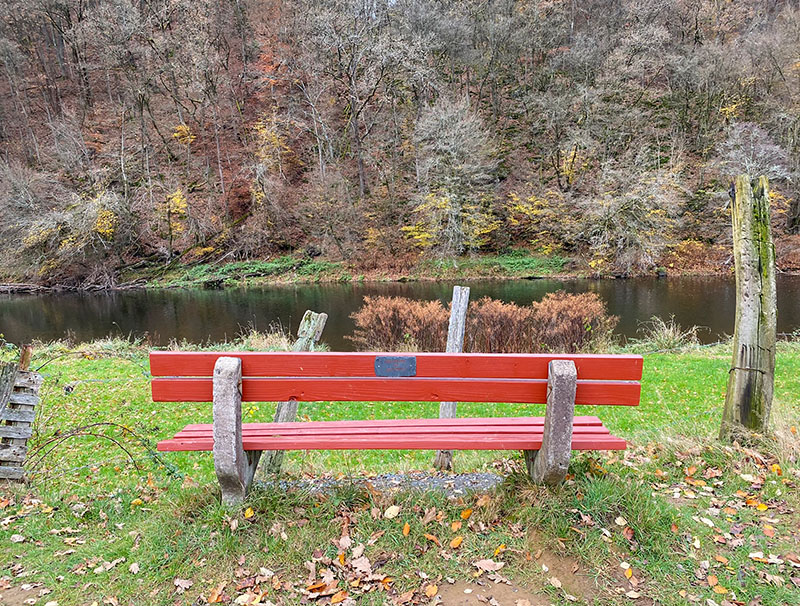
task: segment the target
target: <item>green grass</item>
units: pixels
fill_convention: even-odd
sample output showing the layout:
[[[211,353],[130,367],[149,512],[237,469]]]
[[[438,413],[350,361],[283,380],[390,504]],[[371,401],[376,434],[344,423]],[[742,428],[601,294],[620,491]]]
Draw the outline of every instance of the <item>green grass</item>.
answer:
[[[467,256],[454,259],[422,259],[413,273],[414,277],[443,279],[474,278],[486,277],[499,278],[539,277],[552,275],[562,272],[566,264],[566,259],[557,255],[532,255],[526,251],[516,250],[506,254],[495,255]]]
[[[288,453],[288,478],[346,475],[337,489],[321,494],[267,487],[254,492],[242,509],[226,510],[219,505],[209,453],[154,453],[153,444],[191,422],[211,421],[209,403],[151,403],[145,353],[141,345],[107,340],[74,348],[55,345],[38,349],[34,362],[47,375],[30,462],[31,485],[0,488],[0,575],[16,587],[34,578],[53,592],[40,600],[79,605],[114,597],[122,604],[206,603],[197,599],[224,581],[230,598],[245,593],[235,586],[265,566],[284,582],[304,587],[309,573],[303,564],[316,558],[318,571],[339,552],[332,542],[347,525],[354,546],[363,541],[370,562],[385,561],[379,572],[392,578],[392,596],[413,590],[423,604],[425,583],[446,584],[445,577],[470,581],[476,560],[490,558],[506,563],[501,573],[524,587],[539,588],[555,604],[567,604],[563,591],[554,589],[532,555],[541,548],[570,557],[608,589],[598,595],[598,604],[646,603],[617,594],[614,587],[632,590],[619,565],[624,560],[633,566],[641,595],[665,605],[692,603],[678,593],[682,590],[706,604],[706,599],[748,602],[759,595],[764,606],[798,603],[799,592],[791,580],[798,569],[755,561],[748,556],[755,551],[782,556],[799,548],[798,447],[790,428],[800,416],[800,345],[782,343],[778,356],[774,418],[782,440],[754,452],[716,442],[729,360],[725,347],[695,348],[687,353],[646,355],[641,406],[633,408],[580,409],[583,414],[598,414],[614,433],[630,439],[635,446],[624,453],[583,453],[574,457],[571,480],[554,492],[526,482],[518,452],[458,452],[455,459],[459,471],[500,469],[508,480],[484,503],[471,496],[448,499],[445,494],[375,493],[347,482],[350,475],[430,468],[433,453],[392,451]],[[318,419],[436,416],[438,404],[303,403],[300,416]],[[542,414],[541,406],[459,404],[459,415]],[[263,582],[273,603],[300,604],[301,594]],[[271,418],[272,404],[245,405],[245,421]],[[385,591],[357,597],[358,604],[391,604]],[[730,593],[717,595],[701,577],[711,572]],[[475,511],[459,532],[449,527],[468,506]],[[350,571],[348,550],[344,567],[331,566],[343,584]],[[184,594],[175,593],[174,579],[188,579],[194,583]],[[106,437],[69,436],[72,429],[94,423],[86,432]],[[381,514],[393,502],[402,508],[395,519],[386,519]],[[432,507],[441,515],[423,528],[420,519]],[[456,534],[464,537],[461,547],[452,550],[448,544]],[[138,468],[109,437],[129,450]],[[97,567],[125,558],[107,571]],[[437,537],[444,549],[439,549],[426,534]],[[22,544],[10,541],[16,534],[26,537]],[[140,566],[138,575],[128,571],[133,562]],[[55,449],[42,457],[44,444]]]
[[[185,287],[208,286],[220,287],[225,286],[237,286],[274,281],[317,281],[321,280],[334,281],[349,281],[352,277],[345,271],[343,263],[286,255],[270,260],[253,260],[233,262],[222,264],[203,264],[191,266],[187,269],[173,269],[161,276],[151,280],[155,285]]]

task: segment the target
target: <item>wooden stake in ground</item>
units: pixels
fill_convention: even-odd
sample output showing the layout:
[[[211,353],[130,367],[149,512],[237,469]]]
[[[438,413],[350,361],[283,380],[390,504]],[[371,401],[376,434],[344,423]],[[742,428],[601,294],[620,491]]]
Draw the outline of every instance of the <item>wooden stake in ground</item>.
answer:
[[[454,286],[451,305],[451,310],[446,349],[446,353],[460,353],[463,349],[466,316],[469,300],[470,287]],[[438,451],[434,463],[434,467],[441,470],[452,470],[453,466],[452,462],[453,456],[452,451]],[[457,402],[441,402],[439,418],[455,418],[457,411]]]
[[[320,339],[328,317],[326,313],[317,313],[307,309],[298,328],[297,339],[292,348],[293,351],[310,351]],[[286,402],[278,402],[273,422],[279,423],[296,421],[299,402],[293,400]],[[266,473],[275,474],[280,473],[284,456],[284,451],[266,451]]]
[[[755,180],[746,175],[739,175],[735,180],[732,204],[733,243],[736,277],[736,312],[732,366],[730,371],[720,437],[730,439],[754,433],[762,434],[767,431],[774,387],[776,323],[775,255],[770,225],[768,179],[762,176]]]

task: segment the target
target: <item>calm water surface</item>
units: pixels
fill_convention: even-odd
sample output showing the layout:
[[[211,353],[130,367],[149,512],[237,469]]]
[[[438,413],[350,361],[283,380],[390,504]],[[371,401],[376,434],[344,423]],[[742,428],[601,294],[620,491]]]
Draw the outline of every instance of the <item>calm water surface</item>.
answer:
[[[343,337],[353,333],[353,324],[349,316],[362,304],[364,296],[387,295],[449,302],[453,283],[387,283],[300,285],[224,290],[149,290],[90,294],[0,295],[0,332],[10,342],[21,342],[32,339],[51,340],[68,336],[80,342],[110,335],[148,335],[152,342],[165,344],[172,339],[200,342],[229,340],[250,327],[265,329],[276,323],[295,331],[306,308],[327,313],[329,318],[323,338],[333,350],[352,350],[352,344]],[[471,287],[471,301],[486,296],[525,305],[540,300],[546,293],[563,290],[573,293],[595,292],[605,301],[610,312],[620,318],[617,332],[627,337],[635,336],[642,322],[654,316],[666,318],[672,315],[684,326],[697,325],[705,327],[700,336],[707,343],[733,331],[735,308],[735,291],[733,280],[710,278],[631,279],[627,280],[534,280],[461,282]],[[778,332],[791,332],[800,328],[800,276],[778,276]]]

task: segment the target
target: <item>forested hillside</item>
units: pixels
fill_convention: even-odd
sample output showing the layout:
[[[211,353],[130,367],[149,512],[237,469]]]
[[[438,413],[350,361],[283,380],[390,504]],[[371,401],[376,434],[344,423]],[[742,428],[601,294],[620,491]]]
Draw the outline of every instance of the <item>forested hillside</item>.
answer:
[[[400,272],[420,259],[521,250],[573,259],[573,269],[587,273],[623,275],[666,269],[709,270],[729,262],[729,176],[742,171],[770,176],[779,267],[800,271],[800,9],[796,2],[688,0],[525,1],[493,0],[3,0],[0,27],[0,278],[77,285],[113,286],[135,267],[266,258],[290,254],[347,262],[362,272]]]

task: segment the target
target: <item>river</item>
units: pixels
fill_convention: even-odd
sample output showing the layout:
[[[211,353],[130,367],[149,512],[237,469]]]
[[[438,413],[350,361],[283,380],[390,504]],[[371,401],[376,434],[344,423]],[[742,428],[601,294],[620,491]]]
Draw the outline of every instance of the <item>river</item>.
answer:
[[[449,302],[453,284],[448,282],[303,284],[220,290],[176,289],[122,291],[102,293],[71,293],[24,295],[0,295],[0,332],[8,341],[17,343],[35,339],[47,341],[68,337],[75,341],[85,341],[112,335],[147,336],[152,343],[163,345],[174,339],[198,343],[230,339],[251,327],[264,330],[275,324],[295,330],[306,308],[326,313],[330,316],[322,339],[335,351],[352,350],[352,344],[344,337],[353,333],[353,323],[349,317],[362,303],[364,296],[388,295]],[[606,302],[609,312],[620,317],[617,332],[624,337],[636,336],[641,323],[656,315],[666,319],[672,315],[683,326],[704,326],[699,335],[703,342],[712,342],[733,331],[735,310],[735,289],[733,280],[716,277],[681,277],[661,279],[654,278],[593,280],[585,279],[558,280],[548,279],[504,281],[464,281],[460,283],[471,287],[471,301],[486,296],[525,305],[539,300],[547,293],[563,289],[569,292],[595,292]],[[778,331],[788,333],[800,329],[800,276],[778,275]]]

